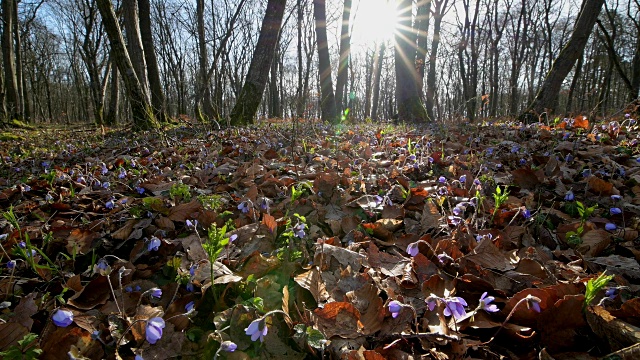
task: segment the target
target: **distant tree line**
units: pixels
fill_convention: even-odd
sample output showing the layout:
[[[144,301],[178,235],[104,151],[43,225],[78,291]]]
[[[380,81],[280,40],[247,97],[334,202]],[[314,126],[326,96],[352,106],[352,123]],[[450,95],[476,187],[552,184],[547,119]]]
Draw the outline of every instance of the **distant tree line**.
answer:
[[[170,119],[192,119],[237,125],[251,123],[257,118],[319,118],[336,123],[346,114],[355,118],[388,119],[394,117],[407,121],[429,121],[454,118],[474,121],[491,117],[528,115],[536,118],[541,114],[604,116],[614,113],[638,98],[640,87],[640,0],[583,0],[577,4],[567,0],[392,0],[398,10],[398,27],[395,39],[352,50],[351,36],[358,7],[368,6],[367,0],[115,0],[1,0],[1,20],[0,123],[7,125],[14,119],[29,122],[116,124],[132,120],[137,129],[151,128]]]

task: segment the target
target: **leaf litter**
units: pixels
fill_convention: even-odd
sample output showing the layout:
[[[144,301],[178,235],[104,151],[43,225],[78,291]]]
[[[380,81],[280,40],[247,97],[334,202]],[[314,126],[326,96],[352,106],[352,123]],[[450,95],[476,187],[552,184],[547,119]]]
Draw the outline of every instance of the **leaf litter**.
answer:
[[[467,358],[557,359],[614,356],[633,358],[639,341],[640,241],[640,157],[637,122],[628,116],[609,123],[590,124],[585,117],[557,121],[555,125],[500,123],[415,128],[378,124],[334,127],[310,123],[294,134],[286,123],[266,123],[250,128],[217,130],[182,126],[159,133],[132,134],[114,131],[105,134],[51,129],[32,132],[21,141],[5,141],[1,148],[0,193],[1,295],[0,351],[26,351],[22,346],[43,349],[40,358],[115,359],[152,358],[344,358],[348,359]]]

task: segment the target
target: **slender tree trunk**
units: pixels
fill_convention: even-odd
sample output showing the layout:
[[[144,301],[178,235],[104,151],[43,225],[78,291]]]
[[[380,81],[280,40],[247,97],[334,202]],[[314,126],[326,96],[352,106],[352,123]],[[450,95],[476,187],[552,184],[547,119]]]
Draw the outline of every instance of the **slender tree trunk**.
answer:
[[[270,67],[273,60],[279,36],[286,4],[286,0],[269,0],[258,40],[244,84],[237,101],[231,113],[231,125],[240,125],[253,123],[254,117],[259,107],[266,83]]]
[[[377,50],[377,44],[370,55],[367,50],[366,59],[365,87],[365,97],[364,114],[364,118],[369,118],[371,111],[371,103],[372,89],[373,73],[374,69],[373,65]]]
[[[206,45],[204,13],[204,0],[196,0],[196,8],[198,44],[199,74],[198,79],[196,82],[196,99],[195,103],[196,109],[196,113],[200,113],[201,110],[207,118],[212,119],[215,117],[213,107],[211,100],[211,92],[207,75],[207,70],[209,66],[208,53]],[[202,110],[198,109],[202,105]]]
[[[326,28],[326,11],[325,0],[313,0],[314,10],[314,16],[316,28],[316,34],[318,50],[320,86],[321,86],[321,108],[323,120],[335,123],[339,120],[336,107],[336,100],[333,89],[333,84],[331,74],[331,69]]]
[[[396,102],[398,109],[398,120],[410,122],[423,122],[429,119],[423,105],[417,84],[418,75],[415,65],[415,46],[417,33],[412,26],[412,0],[397,0],[398,11],[398,28],[395,35],[395,55],[396,91]]]
[[[564,80],[574,65],[578,57],[584,48],[592,31],[605,0],[584,0],[583,6],[571,36],[568,42],[562,50],[554,62],[542,85],[533,101],[528,108],[540,114],[544,112],[548,109],[556,108],[558,95]]]
[[[18,19],[18,11],[17,0],[13,7],[13,26],[15,45],[16,80],[17,88],[17,102],[19,118],[24,120],[29,121],[29,117],[25,117],[25,105],[23,72],[22,49],[22,45],[20,33],[20,25]]]
[[[302,39],[302,28],[304,17],[302,4],[302,0],[297,0],[296,4],[297,14],[297,51],[298,73],[298,83],[296,91],[296,118],[303,118],[304,108],[303,80],[303,67],[302,46],[303,48]]]
[[[139,22],[144,55],[150,88],[151,102],[156,119],[163,123],[168,121],[166,111],[166,102],[164,93],[162,87],[156,54],[154,47],[151,25],[150,11],[151,12],[149,0],[138,0],[139,12]]]
[[[382,70],[383,62],[384,60],[385,44],[381,43],[379,47],[376,51],[374,62],[373,90],[372,101],[372,107],[371,118],[374,120],[379,120],[378,111],[380,100],[380,86]]]
[[[127,49],[133,66],[146,98],[150,100],[150,95],[147,74],[147,66],[145,60],[144,50],[141,37],[139,19],[139,10],[137,0],[123,0],[122,4],[123,16],[123,20],[127,42]]]
[[[435,0],[434,29],[432,38],[431,51],[429,57],[429,69],[427,77],[426,104],[426,108],[429,119],[435,120],[434,110],[436,83],[436,75],[437,55],[439,47],[442,19],[447,8],[448,0]]]
[[[4,71],[0,71],[0,125],[1,125],[6,122],[7,118],[7,112],[5,102],[6,95],[5,90],[5,83],[4,78],[5,74]],[[4,59],[3,52],[4,51],[3,46],[0,46],[0,59]]]
[[[422,95],[426,65],[428,38],[428,31],[430,23],[432,0],[419,0],[416,21],[417,39],[416,60],[417,76],[418,74],[417,82],[418,92]],[[430,119],[434,119],[431,116]]]
[[[279,94],[278,79],[278,75],[279,63],[278,59],[280,51],[276,50],[276,54],[274,55],[274,59],[271,64],[269,86],[269,118],[282,118],[282,111]]]
[[[2,11],[4,16],[2,40],[3,56],[6,98],[6,104],[9,120],[14,119],[20,119],[21,115],[19,111],[16,68],[15,58],[13,28],[13,22],[17,20],[13,18],[15,2],[15,0],[2,0]]]
[[[344,0],[344,6],[342,16],[342,21],[340,43],[340,48],[339,52],[340,54],[337,76],[335,97],[336,101],[336,110],[338,114],[342,114],[345,107],[343,101],[348,75],[348,69],[350,54],[350,36],[349,32],[350,24],[350,17],[352,4],[352,0]]]
[[[110,0],[97,0],[97,5],[103,19],[103,25],[110,41],[112,53],[116,64],[123,78],[125,86],[131,106],[134,129],[141,130],[159,127],[159,125],[153,114],[150,104],[138,79],[132,63],[126,48],[124,44],[124,40],[112,5]]]
[[[109,125],[113,125],[117,123],[119,108],[120,93],[119,84],[118,71],[118,67],[114,64],[111,68],[110,90],[109,103],[105,117],[105,124]],[[111,56],[113,60],[113,55],[111,55]]]

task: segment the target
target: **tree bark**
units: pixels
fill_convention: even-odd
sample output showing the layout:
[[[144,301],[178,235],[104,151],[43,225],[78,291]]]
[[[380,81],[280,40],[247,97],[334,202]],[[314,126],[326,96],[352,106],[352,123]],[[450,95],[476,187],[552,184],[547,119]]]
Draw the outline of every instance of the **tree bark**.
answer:
[[[340,55],[337,75],[335,96],[336,102],[336,110],[338,114],[342,114],[345,107],[343,103],[343,99],[346,87],[348,75],[348,69],[350,54],[350,36],[349,31],[352,0],[344,0],[344,6],[342,16],[342,22],[340,40],[340,47],[339,51]]]
[[[416,54],[416,60],[415,60],[417,71],[417,81],[418,93],[422,94],[424,83],[424,79],[426,67],[428,38],[428,31],[430,23],[432,0],[419,0],[416,18],[417,43]]]
[[[398,28],[395,35],[395,53],[396,93],[396,102],[398,109],[398,120],[409,122],[424,122],[429,120],[426,110],[423,105],[417,84],[418,75],[415,65],[415,46],[417,34],[414,28],[412,28],[412,0],[397,0],[398,12]]]
[[[563,81],[571,70],[580,54],[584,48],[592,31],[605,0],[584,0],[582,8],[574,29],[568,42],[555,60],[541,87],[533,101],[529,106],[527,112],[532,110],[539,114],[557,107],[557,100]]]
[[[104,121],[106,125],[113,125],[117,123],[119,108],[120,92],[119,85],[118,66],[112,64],[111,71],[110,88],[109,105],[105,116]],[[114,57],[112,52],[111,59],[112,63]]]
[[[373,67],[374,67],[372,104],[371,118],[374,120],[378,120],[379,116],[378,115],[380,92],[380,85],[382,69],[383,61],[384,60],[385,44],[381,43],[375,54]]]
[[[253,123],[254,117],[259,107],[276,49],[286,4],[286,0],[269,0],[258,40],[244,84],[237,101],[231,113],[231,125],[241,125]]]
[[[110,41],[112,53],[116,64],[122,76],[131,106],[134,129],[139,130],[143,130],[153,128],[157,128],[159,125],[154,116],[151,107],[133,67],[132,63],[124,43],[123,36],[110,0],[97,0],[97,4],[103,20],[103,25]]]
[[[7,113],[9,120],[16,119],[20,119],[21,115],[19,112],[16,69],[13,30],[13,22],[17,20],[13,18],[14,10],[13,10],[16,5],[16,0],[2,0],[2,10],[4,19],[3,26],[2,40],[5,87],[6,97],[5,95]]]
[[[426,102],[426,108],[429,119],[435,119],[434,109],[436,84],[436,73],[437,57],[440,41],[440,35],[442,20],[448,4],[448,0],[435,0],[434,27],[432,39],[431,50],[429,57],[429,69],[427,77]]]
[[[195,103],[196,109],[196,113],[201,113],[209,119],[215,118],[211,95],[211,90],[209,84],[209,80],[207,76],[207,70],[209,66],[208,53],[206,45],[204,13],[204,0],[196,0],[196,19],[198,46],[199,71],[196,83],[197,88],[196,93],[197,97]],[[202,110],[199,109],[202,104]]]
[[[147,68],[140,30],[139,19],[139,10],[137,0],[122,0],[123,21],[127,43],[127,48],[132,64],[144,93],[145,97],[150,100],[149,88],[147,74]]]
[[[165,97],[162,87],[156,54],[154,47],[151,25],[150,11],[151,12],[149,0],[138,0],[139,16],[139,24],[144,56],[150,89],[151,103],[156,119],[163,123],[168,121],[166,112]]]
[[[331,69],[326,28],[326,9],[325,0],[314,0],[313,2],[318,52],[319,73],[321,92],[321,105],[322,119],[335,124],[339,120],[337,115],[336,102],[331,74]]]

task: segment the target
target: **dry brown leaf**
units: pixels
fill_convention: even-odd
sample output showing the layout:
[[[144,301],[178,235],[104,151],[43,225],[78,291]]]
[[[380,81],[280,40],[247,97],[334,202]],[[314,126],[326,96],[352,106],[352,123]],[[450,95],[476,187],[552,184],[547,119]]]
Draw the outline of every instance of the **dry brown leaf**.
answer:
[[[319,308],[313,311],[315,323],[319,330],[324,334],[326,338],[330,338],[337,336],[344,338],[355,338],[359,337],[363,326],[360,320],[360,313],[354,305],[348,302],[333,302],[325,304],[324,308]]]
[[[188,219],[192,219],[197,218],[197,213],[203,210],[202,206],[199,200],[195,199],[188,203],[178,205],[170,209],[168,217],[169,219],[174,221],[183,222]]]
[[[74,253],[78,254],[83,255],[90,251],[93,240],[100,236],[96,232],[89,230],[77,228],[72,230],[68,238],[67,239],[66,248],[69,254],[73,254]]]
[[[298,285],[307,290],[311,292],[312,295],[318,304],[324,303],[330,299],[330,296],[326,289],[325,284],[318,271],[315,267],[310,270],[304,273],[298,275],[293,279]]]

